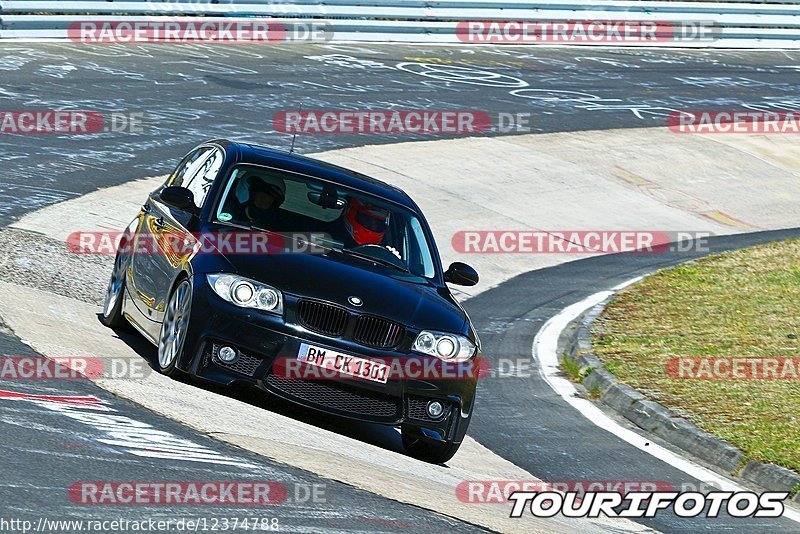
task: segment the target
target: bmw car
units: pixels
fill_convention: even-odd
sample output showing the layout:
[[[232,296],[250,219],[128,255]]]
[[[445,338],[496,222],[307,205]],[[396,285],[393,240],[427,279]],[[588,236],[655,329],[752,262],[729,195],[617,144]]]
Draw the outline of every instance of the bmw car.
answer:
[[[481,357],[479,340],[469,319],[446,284],[471,285],[478,283],[476,270],[458,261],[444,270],[430,228],[417,204],[402,190],[362,174],[296,154],[222,140],[203,143],[184,157],[164,183],[149,195],[136,217],[122,234],[100,319],[112,329],[131,326],[157,347],[157,369],[168,377],[183,374],[218,384],[248,384],[300,406],[346,418],[400,427],[404,447],[410,456],[437,464],[451,459],[463,441],[473,412],[478,373],[458,371],[475,368]]]

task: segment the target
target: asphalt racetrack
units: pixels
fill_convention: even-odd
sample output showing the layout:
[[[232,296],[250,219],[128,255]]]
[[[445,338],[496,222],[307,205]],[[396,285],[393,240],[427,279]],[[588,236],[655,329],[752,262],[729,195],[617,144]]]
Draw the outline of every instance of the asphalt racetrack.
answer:
[[[0,139],[0,161],[4,170],[0,187],[0,214],[5,222],[29,210],[140,177],[167,174],[178,158],[201,140],[225,137],[288,150],[292,136],[274,131],[272,117],[280,111],[303,109],[394,109],[477,110],[489,113],[531,113],[530,126],[521,131],[528,133],[662,126],[671,111],[690,109],[792,109],[796,106],[800,69],[788,54],[779,52],[542,49],[507,47],[370,46],[342,45],[140,45],[18,44],[2,43],[0,101],[4,109],[63,109],[140,113],[147,115],[146,131],[73,136],[47,136],[3,135]],[[432,139],[436,135],[352,135],[344,134],[297,136],[296,149],[301,155],[344,147]]]

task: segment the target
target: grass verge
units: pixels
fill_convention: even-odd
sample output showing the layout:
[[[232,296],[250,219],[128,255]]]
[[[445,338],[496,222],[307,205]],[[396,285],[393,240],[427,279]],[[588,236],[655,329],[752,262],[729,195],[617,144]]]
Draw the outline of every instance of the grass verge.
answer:
[[[619,293],[594,324],[593,341],[596,354],[619,379],[692,421],[700,427],[740,448],[752,459],[773,463],[800,471],[800,380],[790,378],[773,380],[731,379],[706,380],[679,378],[667,373],[667,362],[674,357],[733,358],[799,357],[800,346],[800,240],[789,240],[709,257],[660,272]]]

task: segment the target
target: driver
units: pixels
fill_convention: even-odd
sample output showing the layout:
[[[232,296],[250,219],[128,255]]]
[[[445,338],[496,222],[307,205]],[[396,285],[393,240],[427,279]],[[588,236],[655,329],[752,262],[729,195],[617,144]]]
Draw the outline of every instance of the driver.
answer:
[[[352,246],[358,246],[370,244],[376,245],[380,245],[383,239],[389,223],[390,215],[388,210],[375,207],[361,202],[352,196],[348,201],[344,215],[344,226],[350,240],[352,240]]]
[[[350,197],[344,212],[343,221],[349,243],[345,243],[346,249],[364,245],[374,245],[381,246],[390,221],[390,210],[363,203],[354,197]],[[393,247],[386,245],[387,249],[400,259],[400,253]]]
[[[257,175],[248,175],[237,188],[235,199],[235,211],[236,219],[244,222],[246,221],[263,228],[272,229],[277,221],[278,215],[278,209],[285,199],[286,186],[283,179],[276,177],[268,177]]]

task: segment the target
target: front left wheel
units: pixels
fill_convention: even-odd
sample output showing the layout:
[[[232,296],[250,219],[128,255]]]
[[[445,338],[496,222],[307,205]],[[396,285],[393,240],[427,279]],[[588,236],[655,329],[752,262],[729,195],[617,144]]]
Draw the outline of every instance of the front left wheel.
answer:
[[[158,342],[158,364],[159,372],[170,377],[177,377],[181,373],[177,368],[176,363],[183,353],[190,318],[192,295],[192,288],[189,279],[184,279],[177,285],[169,296]]]
[[[118,251],[115,258],[114,267],[109,281],[104,300],[103,310],[100,319],[104,325],[113,329],[123,329],[129,326],[127,321],[122,314],[122,307],[124,298],[125,284],[125,264],[124,259]]]

